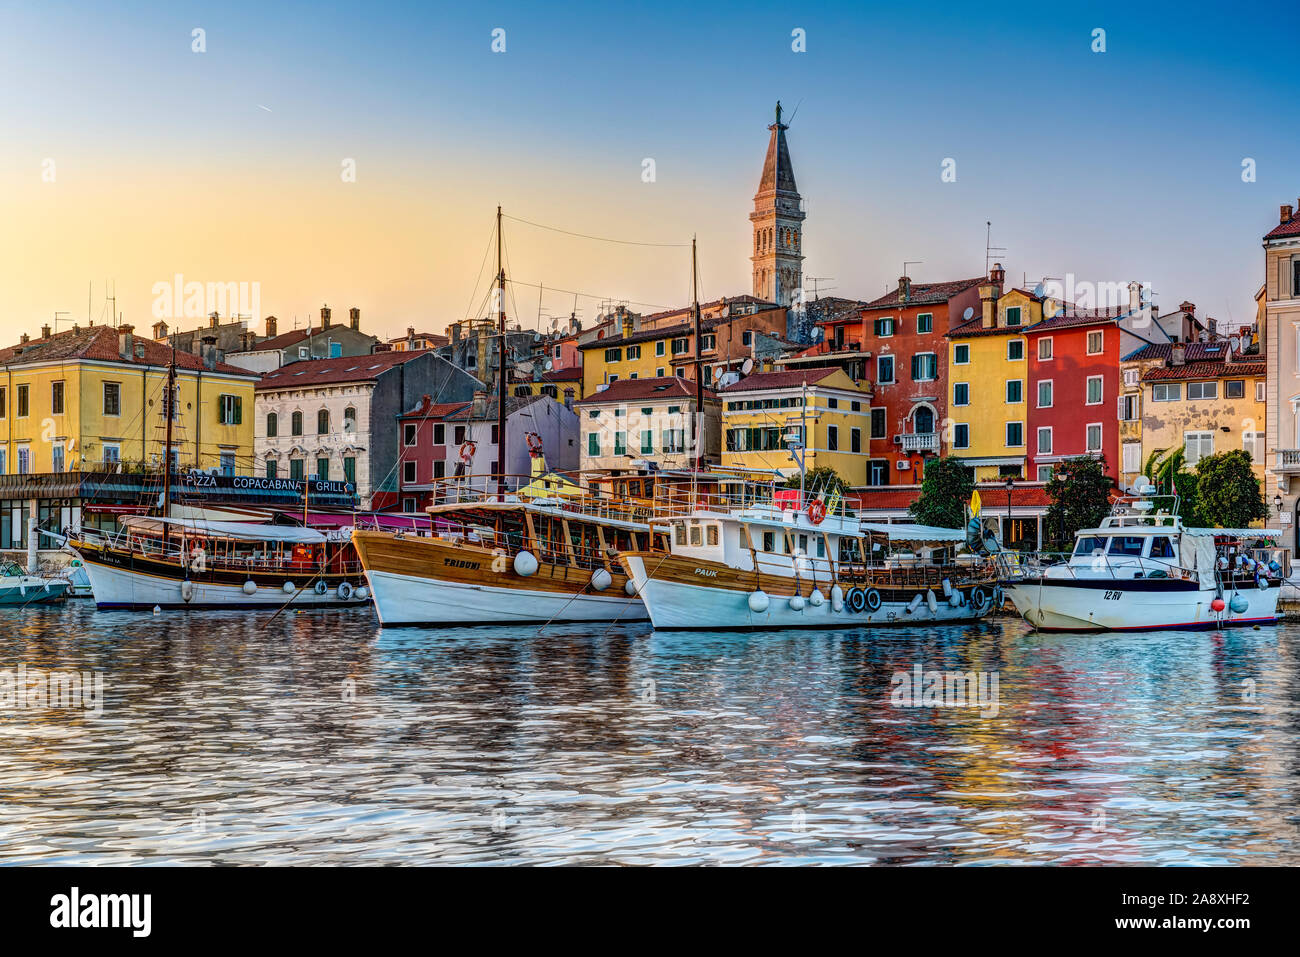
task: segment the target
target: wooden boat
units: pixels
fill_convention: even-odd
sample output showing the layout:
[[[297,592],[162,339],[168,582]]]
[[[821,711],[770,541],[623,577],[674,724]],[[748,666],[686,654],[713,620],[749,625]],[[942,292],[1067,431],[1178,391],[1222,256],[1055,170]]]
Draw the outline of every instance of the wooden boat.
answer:
[[[82,561],[99,608],[165,608],[346,607],[364,604],[370,598],[362,571],[343,534],[327,535],[314,529],[286,526],[125,515],[117,532],[105,533],[86,528],[68,539],[68,548]]]

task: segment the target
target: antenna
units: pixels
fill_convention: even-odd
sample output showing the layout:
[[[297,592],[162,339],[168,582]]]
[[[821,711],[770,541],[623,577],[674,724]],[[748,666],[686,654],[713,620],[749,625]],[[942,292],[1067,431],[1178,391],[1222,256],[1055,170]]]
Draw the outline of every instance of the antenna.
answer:
[[[924,264],[924,261],[904,261],[903,265],[902,274],[904,277],[908,276],[908,265],[915,265]]]
[[[986,221],[986,252],[985,277],[989,274],[991,264],[994,254],[1006,254],[1006,247],[997,247],[991,246],[991,221]],[[1003,255],[998,258],[1005,258]]]
[[[805,279],[813,285],[813,298],[815,299],[819,298],[819,290],[818,283],[832,281],[835,277],[819,277],[809,276]],[[834,287],[828,287],[833,289]]]

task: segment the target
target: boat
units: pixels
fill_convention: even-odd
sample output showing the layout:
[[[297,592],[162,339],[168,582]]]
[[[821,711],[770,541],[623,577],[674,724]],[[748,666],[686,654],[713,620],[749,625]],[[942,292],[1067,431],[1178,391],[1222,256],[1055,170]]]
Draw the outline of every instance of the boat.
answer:
[[[985,616],[1001,603],[996,565],[985,556],[955,553],[965,540],[965,530],[916,525],[860,523],[844,506],[838,511],[821,496],[747,482],[727,495],[704,496],[689,510],[672,510],[651,519],[653,548],[619,553],[619,559],[657,629],[837,628],[858,625],[904,625],[970,621]]]
[[[365,604],[370,596],[361,567],[349,547],[346,532],[328,534],[308,528],[262,524],[130,515],[121,517],[119,530],[108,532],[85,528],[69,536],[67,547],[84,566],[98,608],[166,608],[351,607]]]
[[[16,563],[12,561],[0,562],[0,606],[25,606],[35,604],[47,604],[63,600],[69,592],[70,584],[67,580],[30,575]]]
[[[1281,537],[1281,531],[1266,529],[1219,529],[1186,527],[1177,513],[1177,497],[1155,495],[1152,487],[1146,487],[1119,498],[1098,527],[1078,530],[1072,553],[1022,555],[1015,564],[999,559],[1003,570],[1002,587],[1019,614],[1034,628],[1044,631],[1134,631],[1218,628],[1276,623],[1285,551],[1267,546]],[[1161,499],[1173,498],[1172,506],[1161,508]]]

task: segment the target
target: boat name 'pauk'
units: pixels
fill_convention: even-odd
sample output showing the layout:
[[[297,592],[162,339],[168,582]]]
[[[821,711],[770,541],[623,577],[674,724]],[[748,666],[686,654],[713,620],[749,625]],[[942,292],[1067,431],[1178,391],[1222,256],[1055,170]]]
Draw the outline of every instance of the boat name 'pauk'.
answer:
[[[703,577],[712,578],[716,578],[717,574],[717,569],[706,569],[697,567],[693,570],[695,574]]]
[[[51,899],[50,925],[55,928],[131,928],[135,938],[148,937],[151,932],[151,894],[88,894],[82,897],[78,887],[73,886],[68,894],[56,894]]]

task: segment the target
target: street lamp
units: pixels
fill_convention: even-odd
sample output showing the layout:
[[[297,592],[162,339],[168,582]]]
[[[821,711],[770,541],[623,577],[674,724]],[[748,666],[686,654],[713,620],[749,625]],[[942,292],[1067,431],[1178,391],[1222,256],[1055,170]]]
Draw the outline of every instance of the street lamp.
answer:
[[[1008,476],[1005,486],[1007,493],[1007,520],[1004,541],[1004,547],[1010,541],[1011,535],[1011,508],[1012,492],[1015,486],[1014,476]]]
[[[1274,504],[1278,517],[1280,518],[1284,502],[1280,494],[1276,494],[1274,500]]]

